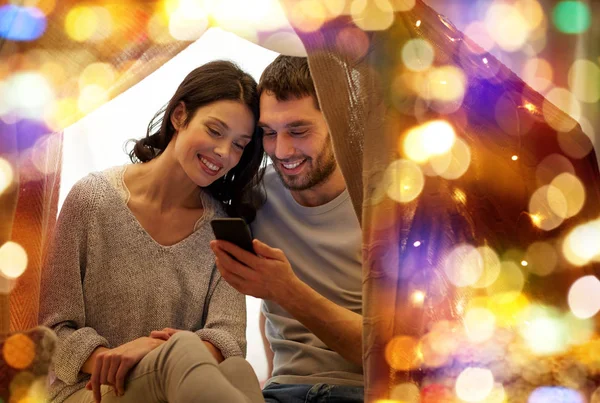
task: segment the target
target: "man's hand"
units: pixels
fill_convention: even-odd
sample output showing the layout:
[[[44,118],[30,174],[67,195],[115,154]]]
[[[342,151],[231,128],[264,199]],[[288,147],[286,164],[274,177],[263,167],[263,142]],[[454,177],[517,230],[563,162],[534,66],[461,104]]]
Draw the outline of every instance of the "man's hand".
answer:
[[[216,256],[216,265],[222,276],[230,285],[243,294],[263,299],[271,300],[276,302],[289,295],[291,291],[300,281],[294,273],[291,266],[284,253],[279,249],[272,248],[265,244],[255,239],[252,244],[258,256],[252,254],[231,243],[219,240],[211,241],[211,247]]]
[[[94,367],[90,381],[87,383],[86,388],[93,391],[94,399],[97,403],[101,402],[101,385],[109,385],[114,387],[117,396],[122,396],[124,392],[124,388],[125,380],[130,370],[144,357],[151,351],[162,344],[165,341],[148,337],[141,337],[116,348],[104,351],[98,354],[95,358]]]

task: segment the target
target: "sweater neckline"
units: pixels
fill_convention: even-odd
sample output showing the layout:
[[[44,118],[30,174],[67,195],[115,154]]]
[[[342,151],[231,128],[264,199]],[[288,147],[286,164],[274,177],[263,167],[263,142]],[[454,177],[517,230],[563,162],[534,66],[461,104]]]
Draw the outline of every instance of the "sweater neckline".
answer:
[[[127,197],[125,200],[118,194],[118,189],[117,189],[109,183],[109,187],[112,189],[113,195],[117,197],[119,201],[119,206],[125,210],[127,216],[133,223],[134,228],[146,238],[151,243],[160,249],[167,250],[176,248],[190,241],[190,239],[195,238],[200,231],[201,225],[207,215],[206,208],[203,214],[195,224],[193,232],[184,238],[171,245],[164,245],[155,240],[144,227],[133,213],[127,204],[129,200],[130,193],[124,182],[124,175],[127,165],[125,165],[119,174],[120,180],[120,185],[126,193]]]

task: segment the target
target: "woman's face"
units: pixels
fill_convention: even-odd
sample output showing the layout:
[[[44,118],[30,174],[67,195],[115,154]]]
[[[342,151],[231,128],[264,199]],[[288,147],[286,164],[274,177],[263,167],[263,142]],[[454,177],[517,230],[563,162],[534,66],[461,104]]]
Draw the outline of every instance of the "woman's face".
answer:
[[[186,116],[184,105],[180,104],[171,115],[172,122],[177,131],[173,138],[176,158],[189,178],[198,186],[205,187],[224,175],[238,164],[244,149],[250,143],[255,127],[255,121],[253,115],[248,107],[240,102],[227,100],[215,102],[197,109],[187,126],[182,126]]]

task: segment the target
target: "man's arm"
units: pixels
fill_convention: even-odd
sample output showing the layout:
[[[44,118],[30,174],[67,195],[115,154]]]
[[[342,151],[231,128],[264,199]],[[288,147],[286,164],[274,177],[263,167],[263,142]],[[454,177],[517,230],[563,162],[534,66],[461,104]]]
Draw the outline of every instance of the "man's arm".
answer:
[[[288,312],[328,346],[347,360],[362,366],[362,316],[337,305],[319,294],[295,275],[285,255],[281,250],[272,248],[255,239],[253,245],[258,257],[230,243],[223,241],[212,241],[211,246],[217,258],[217,266],[223,278],[241,293],[259,298],[271,300],[278,304]],[[236,257],[237,261],[230,256]]]
[[[270,347],[270,344],[266,337],[266,328],[265,330],[266,322],[266,317],[261,311],[259,314],[259,327],[263,344],[264,349],[267,361],[267,375],[269,379],[272,375],[273,369],[273,360],[274,354]]]

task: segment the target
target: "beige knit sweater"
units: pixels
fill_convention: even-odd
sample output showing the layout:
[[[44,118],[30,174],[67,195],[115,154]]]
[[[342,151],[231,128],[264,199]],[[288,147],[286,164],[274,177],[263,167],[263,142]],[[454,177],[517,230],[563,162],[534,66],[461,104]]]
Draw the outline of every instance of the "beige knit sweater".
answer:
[[[206,212],[190,236],[173,246],[162,246],[152,239],[139,223],[127,206],[127,192],[122,180],[125,167],[119,167],[100,173],[90,174],[75,185],[63,205],[42,273],[40,312],[40,323],[54,329],[59,340],[54,360],[54,380],[49,390],[52,401],[61,402],[74,392],[84,387],[90,376],[79,371],[93,350],[99,346],[112,348],[166,327],[191,330],[220,349],[224,357],[245,355],[246,346],[245,333],[246,318],[245,298],[226,283],[216,271],[210,287],[212,294],[205,327],[201,329],[200,324],[214,259],[208,243],[214,238],[209,224],[210,216],[224,216],[223,210],[207,196],[203,197]]]

